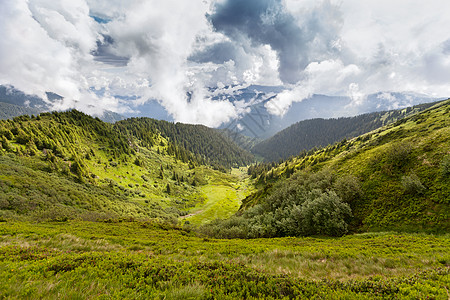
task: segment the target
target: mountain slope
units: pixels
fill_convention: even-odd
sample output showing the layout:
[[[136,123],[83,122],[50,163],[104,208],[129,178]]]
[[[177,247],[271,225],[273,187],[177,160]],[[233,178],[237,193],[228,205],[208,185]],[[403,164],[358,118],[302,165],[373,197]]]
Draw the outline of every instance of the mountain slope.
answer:
[[[293,155],[297,155],[302,151],[311,149],[315,147],[322,147],[344,139],[352,138],[376,129],[382,126],[398,120],[426,109],[434,105],[436,103],[426,103],[405,109],[365,114],[353,117],[333,119],[316,119],[301,121],[279,132],[272,137],[259,143],[252,148],[252,152],[263,157],[268,161],[273,161],[284,160]]]
[[[367,95],[367,97],[361,104],[355,104],[351,98],[346,96],[331,96],[315,94],[306,99],[296,99],[300,102],[294,102],[288,107],[278,107],[271,101],[272,114],[267,108],[267,104],[284,89],[277,87],[249,86],[247,88],[235,90],[229,94],[218,95],[217,99],[227,99],[232,102],[239,102],[251,103],[248,112],[239,118],[221,126],[247,136],[258,139],[267,139],[274,135],[278,132],[300,121],[318,118],[331,118],[350,117],[373,112],[386,111],[397,109],[404,108],[423,103],[427,103],[439,100],[422,94],[411,93],[405,92],[406,93],[383,92]],[[273,113],[285,112],[282,117]]]
[[[131,118],[126,120],[118,122],[114,125],[116,129],[124,134],[132,135],[136,137],[150,145],[154,144],[154,136],[158,133],[167,138],[180,148],[185,149],[195,155],[196,160],[204,164],[209,164],[221,169],[239,166],[244,166],[253,162],[253,155],[239,147],[239,146],[224,134],[219,131],[212,129],[202,125],[195,125],[178,123],[174,123],[146,118]],[[187,157],[183,158],[186,162]],[[187,155],[181,154],[182,157]]]
[[[205,228],[206,232],[215,236],[230,237],[269,237],[274,236],[324,234],[329,235],[340,235],[350,230],[356,231],[379,230],[403,230],[448,232],[450,228],[450,137],[450,100],[439,103],[427,110],[349,141],[343,141],[310,154],[296,157],[267,171],[262,171],[259,175],[260,190],[244,200],[241,212],[229,220],[216,222]]]
[[[43,113],[36,117],[23,116],[8,120],[0,121],[0,217],[9,218],[18,218],[23,217],[40,220],[61,220],[77,218],[90,220],[114,218],[161,219],[172,222],[177,222],[177,217],[187,214],[190,209],[206,201],[207,196],[203,191],[203,187],[211,182],[219,186],[223,185],[232,188],[239,178],[235,176],[216,171],[207,166],[197,165],[189,159],[183,163],[172,150],[182,151],[158,132],[151,137],[155,143],[151,145],[121,133],[112,125],[74,110],[61,113]],[[182,153],[190,153],[186,150]]]
[[[34,115],[38,114],[43,111],[42,110],[35,108],[26,107],[2,102],[0,102],[0,119],[7,119],[22,115]]]

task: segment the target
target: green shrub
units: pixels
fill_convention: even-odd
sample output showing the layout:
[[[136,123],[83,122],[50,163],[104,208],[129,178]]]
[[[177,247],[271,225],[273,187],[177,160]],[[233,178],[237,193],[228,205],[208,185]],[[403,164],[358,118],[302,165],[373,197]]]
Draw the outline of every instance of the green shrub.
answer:
[[[363,193],[360,183],[357,177],[350,175],[346,175],[338,178],[333,184],[333,188],[336,193],[344,202],[348,203],[352,203],[358,200],[362,197]]]
[[[416,174],[412,173],[412,174],[407,176],[403,176],[401,180],[404,190],[406,193],[414,195],[417,194],[423,194],[426,189],[422,184],[420,180]]]
[[[221,238],[252,238],[319,235],[341,236],[347,232],[347,223],[352,215],[350,207],[333,191],[328,188],[332,186],[334,175],[329,171],[313,173],[304,172],[297,174],[290,179],[279,183],[274,188],[271,195],[264,199],[262,203],[249,208],[227,220],[217,220],[201,228],[202,233]],[[354,179],[351,183],[356,184]]]
[[[346,220],[350,218],[352,214],[349,205],[345,203],[332,191],[323,193],[319,191],[313,191],[310,193],[311,198],[305,201],[300,208],[296,209],[299,218],[298,223],[301,227],[299,232],[303,235],[318,235],[341,236],[348,232],[347,226],[348,227]]]
[[[386,159],[387,163],[393,166],[394,168],[401,169],[408,163],[412,149],[413,148],[411,143],[407,142],[398,142],[400,143],[396,143],[388,148],[386,152]]]

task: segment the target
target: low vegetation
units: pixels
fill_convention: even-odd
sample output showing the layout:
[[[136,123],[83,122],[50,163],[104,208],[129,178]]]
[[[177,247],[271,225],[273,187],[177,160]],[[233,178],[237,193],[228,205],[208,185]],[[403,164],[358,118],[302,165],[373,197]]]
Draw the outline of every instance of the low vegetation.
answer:
[[[448,299],[450,238],[446,236],[435,236],[420,234],[375,233],[348,236],[340,238],[283,238],[248,240],[220,240],[197,237],[191,232],[162,224],[145,222],[94,223],[90,222],[69,221],[61,223],[28,223],[6,222],[0,226],[0,279],[2,283],[0,297],[9,299],[38,298],[65,298],[100,299],[109,298],[204,299],[241,299],[245,298],[284,299],[296,298],[305,299],[317,298],[378,299],[394,298],[417,299]]]
[[[321,172],[311,175],[305,172],[296,174],[288,180],[279,182],[273,187],[273,191],[269,196],[265,197],[257,204],[245,210],[226,220],[217,220],[202,227],[202,231],[209,235],[224,238],[249,238],[316,235],[343,236],[348,230],[348,222],[352,216],[350,207],[336,192],[333,188],[333,183],[330,172]],[[336,191],[340,193],[345,187],[337,187]]]

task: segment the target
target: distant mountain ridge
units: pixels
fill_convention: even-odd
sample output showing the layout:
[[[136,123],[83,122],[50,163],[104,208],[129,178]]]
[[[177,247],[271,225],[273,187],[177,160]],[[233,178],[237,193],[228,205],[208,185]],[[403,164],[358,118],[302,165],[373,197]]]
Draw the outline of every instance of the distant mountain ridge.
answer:
[[[249,87],[235,91],[233,95],[223,95],[217,99],[227,99],[232,102],[239,101],[244,101],[250,104],[248,113],[242,115],[241,117],[221,126],[222,129],[228,129],[255,139],[266,139],[271,137],[280,131],[300,121],[318,118],[335,118],[356,116],[367,113],[385,111],[404,108],[424,103],[432,102],[443,99],[438,99],[415,93],[407,93],[381,92],[369,95],[358,106],[350,97],[344,96],[331,96],[315,94],[310,97],[299,102],[294,102],[283,116],[272,115],[267,109],[266,104],[274,98],[278,93],[283,90],[279,87],[273,87],[272,91],[269,87],[251,86]]]
[[[64,98],[59,95],[51,92],[46,92],[46,95],[50,103],[35,95],[30,95],[18,90],[11,86],[0,85],[0,106],[1,110],[0,115],[0,119],[10,119],[22,115],[33,115],[43,112],[47,112],[52,110],[51,102],[56,101],[60,101]],[[97,117],[106,122],[111,123],[125,119],[125,117],[117,113],[111,111],[105,110],[102,115]]]
[[[0,119],[10,119],[10,118],[22,115],[34,115],[38,114],[43,111],[40,110],[40,109],[21,106],[8,103],[0,102]]]

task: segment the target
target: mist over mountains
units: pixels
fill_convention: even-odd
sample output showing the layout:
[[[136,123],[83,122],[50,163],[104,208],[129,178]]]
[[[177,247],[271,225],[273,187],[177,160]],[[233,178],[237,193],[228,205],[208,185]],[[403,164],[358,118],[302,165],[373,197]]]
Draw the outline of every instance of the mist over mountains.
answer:
[[[267,103],[285,89],[280,86],[271,86],[251,85],[245,88],[239,87],[229,87],[226,94],[217,94],[213,100],[226,100],[231,102],[236,106],[242,108],[239,117],[221,125],[219,129],[227,129],[235,133],[256,139],[265,139],[299,121],[317,118],[334,118],[354,116],[366,113],[396,109],[439,100],[425,95],[414,93],[401,93],[381,92],[369,95],[358,103],[346,96],[331,96],[315,94],[301,102],[294,102],[286,112],[282,115],[273,114],[273,109],[269,111]],[[11,86],[2,85],[0,89],[0,102],[6,103],[26,108],[31,110],[11,110],[11,114],[3,113],[1,117],[6,118],[12,117],[22,114],[34,114],[40,111],[52,111],[63,98],[57,94],[50,92],[46,92],[47,100],[35,95],[29,95]],[[122,114],[118,114],[111,111],[104,111],[102,115],[93,114],[104,121],[113,123],[131,117],[148,117],[160,120],[173,121],[174,119],[157,100],[143,101],[141,105],[136,103],[136,97],[115,96],[123,102],[128,104],[130,108],[128,112]],[[89,110],[84,112],[90,114]]]
[[[360,114],[398,109],[439,100],[425,95],[414,93],[401,93],[381,92],[369,95],[359,103],[346,96],[331,96],[316,94],[300,102],[294,102],[290,107],[285,114],[281,115],[272,114],[268,107],[267,103],[284,89],[280,87],[254,86],[250,86],[246,88],[237,90],[232,96],[227,96],[229,100],[235,102],[243,102],[251,104],[246,111],[239,118],[221,126],[220,128],[226,128],[237,133],[253,138],[260,139],[265,139],[270,137],[282,130],[299,121],[317,118],[334,118],[355,116]]]

